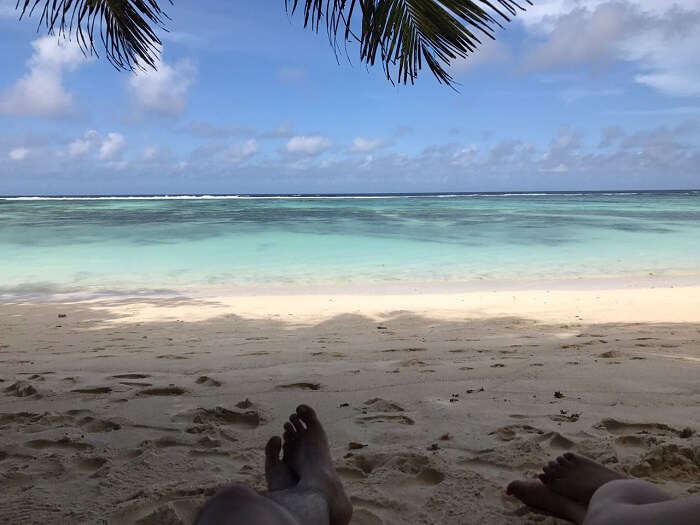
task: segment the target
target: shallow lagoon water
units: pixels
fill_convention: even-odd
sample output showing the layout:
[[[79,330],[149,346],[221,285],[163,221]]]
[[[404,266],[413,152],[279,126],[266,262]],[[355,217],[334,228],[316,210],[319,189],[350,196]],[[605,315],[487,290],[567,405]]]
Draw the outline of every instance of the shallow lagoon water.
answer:
[[[36,198],[0,198],[0,293],[121,290],[190,289],[213,287],[294,287],[408,282],[412,283],[532,280],[657,275],[700,275],[700,191],[664,192],[489,194],[386,196],[227,196]]]

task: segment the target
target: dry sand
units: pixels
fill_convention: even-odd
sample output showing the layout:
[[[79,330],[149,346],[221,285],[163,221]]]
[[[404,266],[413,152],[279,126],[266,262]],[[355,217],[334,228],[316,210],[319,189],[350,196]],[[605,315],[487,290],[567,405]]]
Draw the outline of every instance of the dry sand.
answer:
[[[299,402],[315,406],[328,430],[336,464],[355,506],[354,524],[491,524],[558,523],[528,510],[502,492],[507,481],[534,474],[545,461],[565,450],[576,450],[630,474],[652,480],[677,495],[700,491],[700,286],[606,288],[599,289],[488,291],[452,293],[305,295],[151,299],[106,299],[92,302],[0,304],[0,523],[189,523],[199,504],[223,485],[237,481],[263,490],[263,445],[269,436],[281,433],[281,424]]]

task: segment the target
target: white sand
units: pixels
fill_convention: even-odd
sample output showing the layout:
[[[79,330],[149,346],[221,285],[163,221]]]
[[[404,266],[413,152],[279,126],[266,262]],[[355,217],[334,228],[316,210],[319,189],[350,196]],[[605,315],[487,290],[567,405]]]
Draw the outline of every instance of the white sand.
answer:
[[[328,429],[337,465],[356,507],[354,524],[396,523],[459,524],[556,523],[524,509],[501,490],[510,479],[534,475],[544,461],[571,448],[632,474],[656,481],[676,495],[700,490],[700,286],[615,287],[605,286],[549,289],[411,293],[365,293],[153,299],[112,299],[73,303],[0,304],[0,482],[5,502],[0,508],[0,523],[187,523],[202,500],[226,483],[239,482],[263,489],[263,445],[269,436],[280,433],[284,419],[301,401],[316,407]],[[349,452],[350,441],[368,445]]]

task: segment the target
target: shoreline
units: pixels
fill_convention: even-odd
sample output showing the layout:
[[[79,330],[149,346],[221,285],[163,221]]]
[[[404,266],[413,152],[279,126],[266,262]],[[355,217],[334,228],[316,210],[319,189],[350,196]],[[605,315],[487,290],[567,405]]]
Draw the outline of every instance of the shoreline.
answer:
[[[318,296],[337,295],[360,296],[451,294],[480,292],[575,291],[671,288],[700,286],[700,274],[660,274],[650,273],[645,275],[590,277],[586,276],[550,279],[481,279],[462,281],[416,281],[336,283],[326,283],[299,285],[215,285],[191,287],[186,286],[176,287],[158,286],[151,288],[123,288],[105,287],[94,290],[89,287],[69,287],[52,289],[51,285],[17,285],[0,290],[0,304],[7,304],[27,302],[69,302],[118,299],[140,299],[149,298],[160,299],[180,297],[189,298],[280,296]]]

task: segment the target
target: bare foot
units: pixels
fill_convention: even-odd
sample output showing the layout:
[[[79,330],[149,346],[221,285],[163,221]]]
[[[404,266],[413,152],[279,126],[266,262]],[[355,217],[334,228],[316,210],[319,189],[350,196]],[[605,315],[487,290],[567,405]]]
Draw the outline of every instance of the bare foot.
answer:
[[[546,511],[557,517],[571,521],[579,525],[583,523],[587,510],[586,506],[562,496],[550,490],[547,486],[536,480],[530,481],[515,481],[509,484],[507,488],[507,493],[514,496],[527,505],[534,508]]]
[[[314,411],[306,405],[300,405],[295,413],[291,415],[288,422],[284,424],[284,461],[299,479],[299,487],[315,490],[324,495],[328,503],[330,518],[329,525],[347,525],[352,515],[352,505],[345,493],[341,482],[333,466],[326,434]]]
[[[266,458],[265,463],[265,472],[267,484],[270,491],[278,491],[287,489],[296,486],[299,480],[287,463],[280,459],[280,454],[282,447],[282,441],[280,437],[276,436],[269,440],[266,446],[265,451]]]
[[[570,499],[587,504],[596,490],[610,481],[626,478],[624,476],[588,458],[571,453],[566,453],[544,467],[540,480],[556,493]]]

